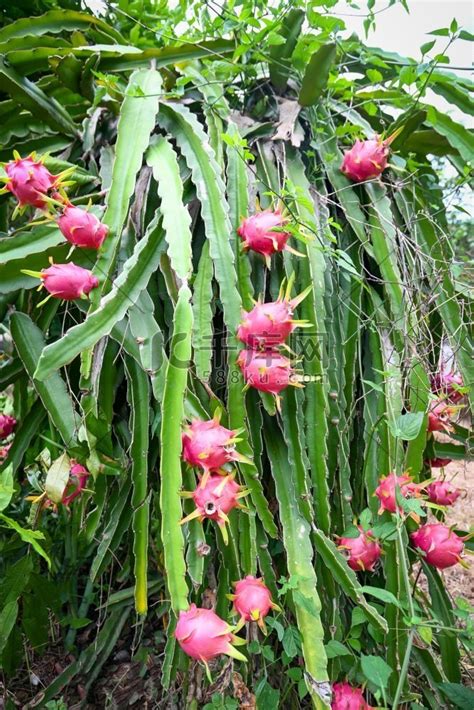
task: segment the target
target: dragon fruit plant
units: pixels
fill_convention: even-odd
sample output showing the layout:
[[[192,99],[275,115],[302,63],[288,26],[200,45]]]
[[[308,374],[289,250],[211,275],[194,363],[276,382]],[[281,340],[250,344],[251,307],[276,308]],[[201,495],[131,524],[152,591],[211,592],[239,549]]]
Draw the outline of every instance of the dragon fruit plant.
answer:
[[[128,3],[127,15],[107,6],[105,16],[60,9],[50,0],[46,14],[25,15],[27,3],[5,3],[0,29],[1,59],[0,336],[0,545],[0,649],[0,666],[14,706],[36,706],[62,697],[66,705],[97,700],[96,678],[109,672],[117,650],[146,649],[142,683],[173,694],[178,707],[212,704],[214,692],[243,704],[336,710],[369,710],[368,700],[395,709],[415,699],[420,707],[439,710],[441,695],[460,684],[465,623],[451,603],[449,576],[438,573],[466,561],[468,533],[453,522],[462,503],[459,488],[438,469],[468,456],[467,406],[474,378],[469,326],[471,286],[463,269],[462,239],[455,235],[439,177],[447,158],[464,184],[471,159],[469,132],[452,111],[445,117],[432,102],[432,87],[467,111],[467,81],[428,57],[417,67],[344,32],[342,18],[313,11],[313,3],[272,1],[270,23],[267,3],[235,2],[241,20],[216,16],[204,2],[160,4],[160,13],[147,13],[140,3]],[[49,659],[51,646],[62,667],[47,686],[37,648]],[[238,633],[248,637],[249,665],[243,673]],[[38,493],[34,507],[23,504],[31,488]],[[465,35],[451,24],[449,43]],[[200,663],[217,677],[210,687]],[[437,624],[433,644],[423,632]],[[43,495],[38,475],[48,469]],[[178,25],[182,42],[168,39]],[[34,673],[47,687],[34,689]]]

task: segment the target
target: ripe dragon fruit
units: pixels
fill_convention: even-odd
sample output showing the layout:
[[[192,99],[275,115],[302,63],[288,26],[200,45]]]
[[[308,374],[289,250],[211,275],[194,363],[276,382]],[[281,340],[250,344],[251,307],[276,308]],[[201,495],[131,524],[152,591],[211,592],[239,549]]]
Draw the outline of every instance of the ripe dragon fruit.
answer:
[[[464,543],[462,539],[451,530],[448,526],[441,523],[424,524],[415,532],[410,535],[411,540],[415,547],[423,552],[425,561],[438,569],[444,569],[452,566],[461,561],[461,554],[464,548]]]
[[[455,404],[463,398],[463,392],[461,390],[464,385],[462,377],[459,373],[449,371],[442,368],[433,378],[431,383],[433,392],[438,395],[444,396],[448,402]]]
[[[215,473],[210,473],[205,484],[200,483],[193,492],[183,491],[181,495],[188,498],[193,498],[196,507],[194,511],[181,520],[181,525],[193,519],[197,518],[201,521],[207,518],[216,521],[221,530],[225,544],[229,543],[226,525],[228,521],[228,513],[235,508],[243,508],[240,499],[248,494],[247,490],[242,488],[234,479],[233,474],[223,476]]]
[[[367,704],[363,696],[363,689],[351,686],[349,683],[342,682],[340,683],[335,683],[332,688],[333,692],[333,698],[331,706],[331,710],[372,710],[371,706]]]
[[[442,468],[442,467],[446,466],[452,462],[452,459],[446,458],[433,458],[425,461],[425,463],[431,467],[432,468]]]
[[[377,135],[375,138],[363,141],[357,140],[351,148],[345,152],[340,170],[351,180],[355,182],[362,182],[379,177],[387,166],[388,160],[390,139],[382,140]]]
[[[295,380],[294,371],[290,360],[274,350],[270,350],[263,352],[247,349],[240,352],[237,362],[243,374],[244,379],[247,385],[264,392],[268,392],[276,396],[289,385],[300,387],[303,386]]]
[[[228,595],[229,599],[233,600],[235,610],[239,615],[241,620],[237,628],[247,622],[255,621],[264,632],[265,626],[264,619],[268,614],[271,609],[281,610],[272,600],[270,590],[267,588],[262,579],[248,575],[243,579],[235,583],[235,593]]]
[[[99,285],[99,280],[92,273],[92,272],[73,263],[65,264],[53,264],[48,268],[38,272],[27,270],[22,270],[22,273],[38,278],[42,279],[42,284],[52,297],[67,300],[74,300],[78,298],[85,298],[91,291]]]
[[[300,255],[287,244],[290,234],[289,232],[281,231],[274,231],[277,229],[282,229],[287,221],[279,209],[267,209],[242,220],[242,222],[237,232],[243,241],[243,250],[252,250],[264,256],[268,267],[270,267],[270,259],[273,254],[285,250]]]
[[[290,299],[293,278],[290,278],[284,295],[282,286],[277,302],[257,303],[251,311],[243,313],[243,320],[238,329],[237,336],[241,341],[251,348],[256,349],[271,349],[283,343],[296,327],[307,325],[307,321],[292,320],[293,312],[297,306],[308,294],[312,287],[310,286],[297,297]]]
[[[17,422],[15,418],[9,415],[4,414],[0,414],[0,439],[4,439],[8,437],[13,432]]]
[[[461,490],[449,482],[441,480],[437,480],[429,484],[426,489],[429,501],[436,504],[446,506],[453,505],[461,493]]]
[[[381,478],[378,486],[375,491],[375,495],[379,498],[380,504],[379,515],[385,510],[395,514],[398,506],[399,513],[403,511],[396,503],[396,486],[398,485],[400,489],[401,495],[405,498],[411,497],[419,495],[419,486],[411,481],[413,480],[406,474],[397,477],[395,473],[391,473],[386,476]]]
[[[208,471],[218,471],[224,464],[234,461],[248,462],[247,458],[236,451],[235,446],[239,441],[237,437],[238,432],[226,428],[219,423],[219,417],[206,421],[196,420],[186,427],[182,436],[183,458],[189,465],[203,468],[204,474],[200,484],[206,485]]]
[[[437,431],[446,432],[452,432],[453,428],[450,422],[451,417],[457,413],[459,407],[452,406],[447,403],[440,400],[437,400],[431,407],[428,413],[428,424],[427,428],[428,432],[433,432]]]
[[[17,198],[20,207],[30,205],[39,208],[45,207],[49,194],[57,187],[59,176],[52,175],[42,162],[34,159],[33,155],[26,158],[22,158],[15,152],[15,159],[5,165],[5,171],[8,177],[5,187],[10,192]]]
[[[381,546],[375,538],[370,530],[364,531],[362,527],[358,526],[360,533],[358,537],[354,538],[344,537],[340,538],[339,549],[348,551],[348,564],[354,571],[373,571],[375,564],[382,554]]]
[[[72,244],[78,247],[94,249],[99,249],[106,237],[109,230],[108,226],[102,223],[94,214],[90,213],[83,209],[68,204],[64,209],[62,213],[57,220],[58,227],[67,240]]]
[[[233,628],[222,619],[212,610],[198,607],[192,603],[188,610],[180,612],[175,631],[175,637],[183,651],[191,658],[202,661],[207,667],[207,662],[219,655],[224,654],[245,662],[247,659],[232,644],[244,642],[233,634]]]

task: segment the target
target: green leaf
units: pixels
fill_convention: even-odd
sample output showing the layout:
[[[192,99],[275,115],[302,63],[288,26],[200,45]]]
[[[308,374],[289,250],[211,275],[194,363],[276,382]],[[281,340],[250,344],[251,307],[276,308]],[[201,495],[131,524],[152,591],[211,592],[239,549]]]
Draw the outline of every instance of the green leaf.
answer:
[[[39,555],[45,559],[49,567],[51,567],[51,560],[43,548],[38,541],[46,539],[43,533],[39,531],[26,529],[21,526],[14,520],[6,516],[2,513],[0,513],[0,520],[2,520],[6,526],[14,530],[21,538],[25,543],[30,544]]]
[[[468,130],[445,113],[439,111],[432,106],[426,107],[427,113],[427,117],[426,122],[447,139],[451,146],[457,150],[465,161],[471,161],[474,150],[474,137]]]
[[[48,125],[67,135],[77,136],[78,130],[67,110],[55,99],[46,95],[38,86],[18,73],[12,66],[8,66],[0,56],[0,89],[8,94],[21,106],[32,112],[36,116],[41,119]]]
[[[17,619],[18,613],[18,604],[16,600],[15,601],[11,601],[4,605],[0,613],[0,659],[3,652],[11,632]]]
[[[286,39],[285,44],[272,47],[270,50],[270,56],[272,60],[270,63],[270,78],[277,91],[282,92],[286,86],[290,71],[291,61],[291,57],[295,48],[305,16],[304,12],[299,9],[290,9],[284,16],[278,33]]]
[[[389,679],[393,671],[390,667],[381,657],[372,655],[367,656],[363,655],[361,657],[361,668],[363,673],[367,680],[383,690],[387,688]]]
[[[53,462],[47,473],[45,484],[45,491],[48,498],[56,504],[60,503],[69,480],[71,465],[71,460],[65,451],[60,457]]]
[[[121,108],[117,131],[111,186],[106,198],[106,210],[102,221],[110,227],[110,233],[105,241],[93,272],[103,281],[100,286],[91,293],[92,310],[97,307],[102,294],[110,290],[113,283],[113,274],[123,227],[128,214],[130,199],[135,192],[136,176],[142,164],[144,153],[149,143],[151,133],[155,125],[155,120],[161,88],[161,76],[157,71],[152,69],[133,72],[130,77]]]
[[[170,357],[166,372],[162,406],[160,477],[161,481],[160,494],[160,505],[162,517],[161,528],[161,539],[163,544],[166,579],[172,608],[176,616],[180,611],[188,608],[188,588],[185,580],[186,570],[183,535],[180,521],[182,516],[180,492],[182,484],[181,461],[182,444],[181,440],[184,415],[184,399],[191,353],[192,311],[190,303],[191,293],[187,286],[183,285],[180,289],[173,320],[173,333],[170,350]]]
[[[447,682],[438,684],[438,687],[451,703],[462,710],[471,710],[474,705],[474,691],[467,686],[456,683],[445,683]]]
[[[285,464],[286,450],[284,440],[273,419],[265,416],[264,434],[279,503],[284,545],[286,552],[289,575],[295,575],[298,582],[298,589],[302,595],[311,601],[318,613],[318,617],[308,611],[302,606],[296,604],[296,616],[301,639],[303,655],[307,672],[316,683],[325,683],[327,679],[327,664],[323,642],[324,634],[320,616],[321,603],[316,590],[316,575],[312,560],[314,554],[310,538],[310,529],[308,523],[300,514],[293,481],[288,477]],[[324,708],[325,704],[321,696],[313,690],[312,684],[308,683],[308,689],[312,696],[316,708]]]
[[[163,137],[159,137],[147,151],[146,160],[148,165],[152,168],[154,177],[158,185],[158,193],[161,200],[160,206],[171,265],[180,280],[188,280],[192,269],[191,234],[190,230],[191,220],[189,213],[183,202],[183,188],[176,154],[168,141]]]
[[[0,42],[4,42],[11,39],[24,37],[32,35],[38,36],[48,33],[59,33],[65,31],[97,29],[107,35],[114,41],[119,43],[125,41],[122,35],[109,24],[98,18],[92,14],[77,12],[69,10],[54,10],[39,16],[29,17],[20,19],[4,27],[0,31]]]
[[[365,585],[361,587],[360,591],[365,594],[368,594],[388,604],[392,604],[403,610],[403,606],[393,594],[387,590],[380,588]]]
[[[134,536],[133,544],[135,587],[134,595],[135,601],[135,610],[138,615],[146,615],[148,607],[148,545],[150,497],[148,493],[148,451],[150,438],[149,433],[149,401],[150,397],[149,378],[139,364],[133,358],[127,357],[126,368],[130,406],[130,429],[132,433],[132,440],[130,452],[132,464],[131,476],[133,481],[132,506],[134,511],[132,524]]]
[[[297,655],[298,651],[299,634],[297,630],[292,626],[288,626],[285,630],[284,635],[282,641],[283,648],[286,654],[292,659]]]
[[[331,43],[322,46],[312,55],[306,68],[298,98],[300,105],[305,106],[309,106],[315,104],[318,100],[326,87],[330,70],[335,60],[337,52],[335,43]]]
[[[32,254],[45,252],[52,247],[56,246],[64,241],[64,237],[55,225],[41,225],[30,229],[22,230],[19,234],[1,239],[0,240],[0,263],[4,264],[12,260],[29,258]]]
[[[34,371],[45,345],[44,337],[41,331],[26,314],[18,312],[11,315],[11,333],[19,355],[30,378],[42,402],[44,407],[62,438],[66,446],[73,445],[76,441],[80,420],[74,409],[71,397],[65,383],[59,374],[55,373],[45,382],[41,382],[34,379]]]
[[[342,656],[352,655],[351,651],[343,644],[336,640],[331,639],[325,646],[326,652],[328,659],[336,658]]]
[[[422,412],[414,412],[402,414],[396,419],[395,423],[389,422],[388,424],[393,436],[406,441],[412,441],[417,437],[423,424],[425,417],[425,413],[421,411]]]
[[[434,46],[437,40],[433,40],[423,44],[420,48],[421,53],[423,56],[429,52]]]
[[[13,479],[13,467],[10,463],[4,470],[0,472],[0,513],[7,508],[10,502],[14,492]]]
[[[213,291],[212,287],[213,265],[209,252],[209,243],[207,240],[203,246],[197,272],[193,286],[193,342],[194,360],[197,376],[205,382],[209,381],[211,373],[211,367],[213,336],[213,327],[212,323],[213,313],[212,303]]]

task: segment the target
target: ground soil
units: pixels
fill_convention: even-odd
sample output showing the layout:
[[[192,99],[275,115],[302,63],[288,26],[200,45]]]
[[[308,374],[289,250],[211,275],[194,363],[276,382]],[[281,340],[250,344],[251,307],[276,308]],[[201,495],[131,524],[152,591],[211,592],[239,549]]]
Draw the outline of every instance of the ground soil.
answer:
[[[473,512],[474,506],[474,461],[467,462],[459,461],[452,463],[445,467],[445,473],[447,480],[453,481],[459,488],[463,489],[463,494],[449,510],[446,516],[446,524],[455,526],[467,531],[473,526],[474,520]],[[474,605],[474,556],[468,554],[466,558],[470,565],[468,569],[458,565],[448,569],[444,573],[448,589],[453,597],[462,596],[467,599]]]

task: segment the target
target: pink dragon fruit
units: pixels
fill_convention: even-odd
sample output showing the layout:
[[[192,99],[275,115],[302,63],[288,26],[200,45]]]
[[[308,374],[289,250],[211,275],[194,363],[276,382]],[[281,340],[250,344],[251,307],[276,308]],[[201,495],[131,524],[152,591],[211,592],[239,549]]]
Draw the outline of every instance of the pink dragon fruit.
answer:
[[[450,421],[451,417],[455,415],[458,410],[458,407],[450,406],[448,403],[438,400],[431,407],[428,413],[428,426],[427,428],[428,432],[442,431],[443,432],[451,432],[453,428]]]
[[[226,526],[228,519],[228,513],[235,508],[243,508],[240,499],[249,493],[234,480],[233,474],[223,476],[213,473],[207,475],[207,480],[205,484],[200,483],[193,492],[181,492],[183,497],[193,498],[196,507],[194,511],[181,520],[181,525],[197,517],[201,522],[206,518],[216,521],[221,530],[225,544],[229,541]]]
[[[11,447],[11,444],[7,444],[3,446],[0,446],[0,465],[5,461],[8,455],[9,451]]]
[[[109,230],[108,226],[102,223],[94,214],[90,213],[83,209],[73,206],[69,204],[64,208],[63,212],[57,220],[58,227],[67,240],[72,244],[78,247],[94,249],[99,249],[106,237]]]
[[[442,368],[432,379],[432,390],[435,394],[443,396],[451,403],[455,404],[463,398],[463,393],[461,390],[464,385],[462,377],[459,373],[449,371]]]
[[[234,583],[235,589],[235,594],[228,595],[229,599],[233,600],[235,610],[240,616],[242,625],[246,622],[250,622],[255,621],[265,631],[265,626],[264,619],[268,614],[271,609],[281,610],[272,600],[270,591],[266,586],[261,578],[256,578],[248,574],[244,579]]]
[[[363,141],[357,140],[351,148],[345,152],[340,170],[350,179],[355,182],[363,182],[380,176],[386,167],[388,162],[389,148],[390,139],[382,140],[377,135],[375,138]]]
[[[274,302],[264,303],[257,303],[251,311],[243,313],[243,321],[238,328],[237,337],[250,348],[257,349],[271,349],[283,343],[296,327],[307,325],[306,321],[293,320],[292,316],[296,307],[308,294],[312,287],[310,286],[298,296],[290,300],[292,279],[289,280],[285,296],[282,287],[278,300]]]
[[[452,459],[446,458],[433,458],[425,461],[425,463],[431,467],[432,468],[442,468],[442,467],[446,466],[452,462]]]
[[[90,474],[85,467],[75,462],[71,462],[71,466],[69,480],[63,495],[61,502],[64,506],[68,506],[78,497],[79,497],[87,485],[87,481]]]
[[[243,250],[252,250],[263,255],[268,266],[270,266],[270,259],[273,254],[285,250],[295,253],[287,243],[290,236],[289,232],[274,230],[283,228],[287,220],[283,215],[279,209],[269,209],[259,212],[243,220],[237,232],[243,241]]]
[[[243,374],[246,384],[258,390],[276,395],[289,385],[297,386],[301,386],[294,378],[294,372],[290,360],[274,350],[270,350],[263,352],[247,349],[240,352],[237,362]]]
[[[420,490],[418,485],[412,482],[412,479],[406,474],[397,477],[395,473],[391,473],[386,476],[381,478],[378,486],[375,491],[375,495],[379,498],[380,504],[379,514],[386,510],[394,514],[397,510],[396,497],[396,486],[400,486],[401,495],[406,498],[419,495]],[[398,506],[399,513],[403,510]]]
[[[71,464],[68,481],[65,488],[60,502],[63,506],[68,507],[86,490],[87,482],[90,474],[85,467],[71,460]],[[29,496],[26,498],[35,504],[42,502],[44,508],[51,508],[57,511],[58,504],[48,498],[45,492],[39,496]]]
[[[331,710],[372,710],[371,706],[367,704],[363,696],[363,689],[351,686],[349,683],[342,682],[333,684],[333,698],[331,706]]]
[[[183,651],[192,658],[204,662],[207,666],[207,662],[219,655],[224,654],[245,662],[247,659],[231,643],[242,643],[242,641],[232,633],[233,627],[230,626],[213,611],[209,609],[200,608],[192,603],[188,610],[180,612],[175,631],[175,637]]]
[[[39,208],[43,208],[46,203],[46,199],[55,188],[58,182],[58,177],[51,174],[41,161],[37,161],[32,156],[25,158],[21,158],[17,153],[15,159],[6,164],[5,171],[8,177],[6,184],[6,189],[12,193],[17,199],[20,207],[30,205]]]
[[[230,430],[220,425],[218,417],[207,421],[196,420],[186,427],[182,435],[183,455],[184,460],[190,465],[202,468],[205,474],[201,483],[205,485],[208,471],[218,471],[224,464],[234,461],[247,461],[246,457],[238,453],[235,448],[235,444],[239,441],[237,437],[238,432]]]
[[[17,422],[15,418],[9,415],[4,414],[0,414],[0,439],[4,439],[8,437],[13,432]]]
[[[451,530],[448,526],[441,523],[424,524],[415,532],[410,535],[413,545],[424,553],[424,558],[427,563],[439,569],[444,569],[454,565],[461,561],[461,554],[464,548],[464,543],[462,539]]]
[[[377,540],[374,538],[371,530],[364,531],[362,527],[358,526],[360,533],[358,537],[354,538],[344,537],[340,538],[339,548],[348,551],[348,564],[354,571],[373,571],[375,564],[381,555],[381,547]]]
[[[96,288],[99,284],[97,277],[92,274],[92,272],[73,263],[65,264],[52,264],[50,267],[39,272],[27,270],[22,270],[22,273],[41,279],[46,290],[55,298],[67,300],[74,300],[78,298],[83,298],[89,294],[92,289]]]
[[[429,501],[436,504],[446,506],[453,505],[461,493],[461,490],[449,482],[441,480],[437,480],[429,484],[426,489]]]

